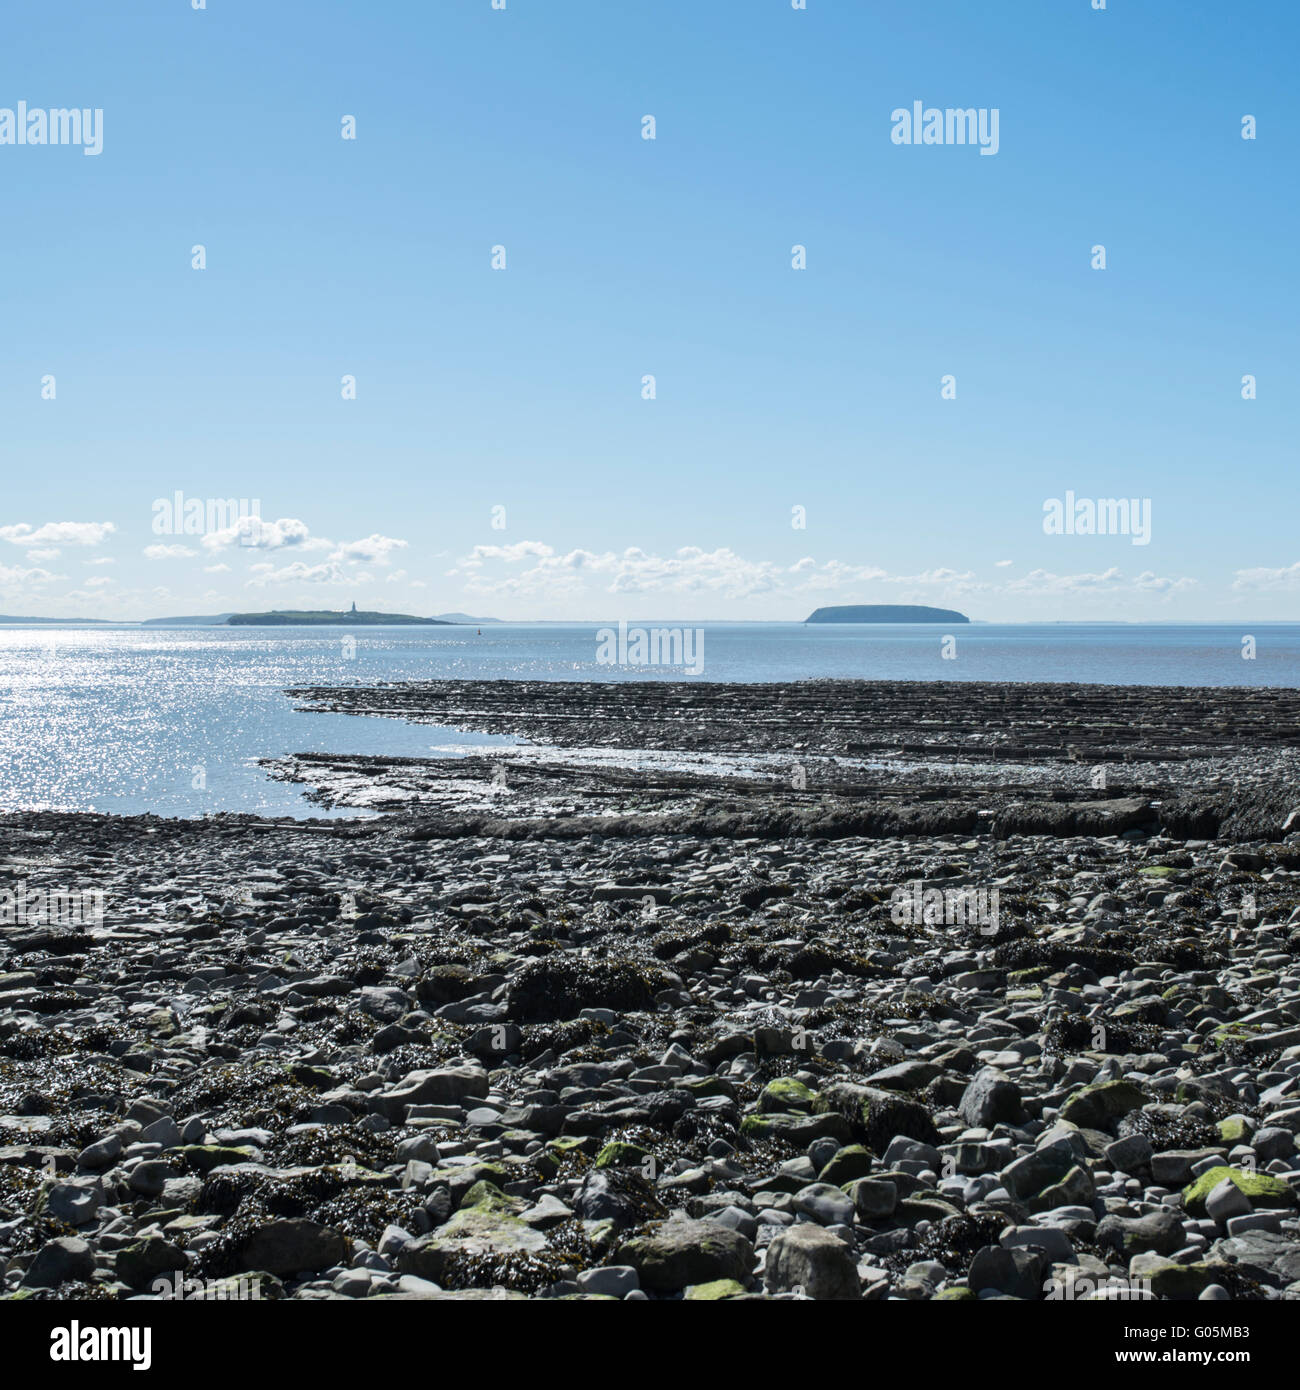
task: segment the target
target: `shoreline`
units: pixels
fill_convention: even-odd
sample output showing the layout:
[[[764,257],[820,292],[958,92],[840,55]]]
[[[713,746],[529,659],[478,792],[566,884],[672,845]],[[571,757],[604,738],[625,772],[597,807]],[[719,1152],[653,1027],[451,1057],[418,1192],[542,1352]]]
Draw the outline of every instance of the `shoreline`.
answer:
[[[5,1291],[46,1298],[149,1293],[152,1279],[179,1270],[211,1290],[242,1278],[267,1298],[601,1297],[639,1290],[649,1298],[1085,1298],[1117,1280],[1136,1296],[1271,1299],[1300,1297],[1300,817],[1292,690],[1081,687],[1029,698],[1004,686],[839,682],[762,687],[653,682],[595,688],[548,682],[445,682],[293,692],[320,707],[454,723],[549,738],[454,759],[294,756],[267,765],[333,805],[368,798],[376,818],[305,821],[231,813],[198,820],[53,811],[0,814],[0,877],[38,892],[81,884],[106,889],[103,922],[0,925],[0,1254]]]

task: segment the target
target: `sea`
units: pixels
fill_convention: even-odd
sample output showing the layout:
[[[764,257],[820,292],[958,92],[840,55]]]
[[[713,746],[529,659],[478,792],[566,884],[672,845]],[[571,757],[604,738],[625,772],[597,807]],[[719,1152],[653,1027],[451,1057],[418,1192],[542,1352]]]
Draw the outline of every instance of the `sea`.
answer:
[[[271,779],[257,760],[301,752],[455,757],[514,739],[387,719],[298,711],[285,687],[431,679],[790,681],[832,678],[1227,686],[1295,686],[1300,683],[1300,624],[1216,625],[1045,624],[895,625],[807,625],[796,623],[708,623],[690,626],[694,676],[680,667],[606,664],[612,644],[598,623],[430,627],[238,627],[19,624],[0,626],[0,810],[49,809],[192,817],[228,812],[299,818],[332,814],[308,803],[299,787]],[[616,651],[635,661],[637,644],[630,640]]]

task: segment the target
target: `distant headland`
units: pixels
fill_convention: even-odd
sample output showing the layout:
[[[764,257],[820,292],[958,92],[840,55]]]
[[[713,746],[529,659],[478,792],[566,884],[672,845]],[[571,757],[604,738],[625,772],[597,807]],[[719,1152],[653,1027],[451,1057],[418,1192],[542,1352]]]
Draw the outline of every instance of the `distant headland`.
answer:
[[[458,625],[473,626],[500,625],[501,620],[490,617],[476,617],[458,612],[450,612],[428,617],[391,613],[357,611],[354,603],[350,611],[306,610],[277,610],[261,613],[234,613],[157,617],[140,620],[79,617],[43,617],[0,615],[0,625],[52,625],[75,626],[103,625],[160,627],[165,626],[197,626],[206,627],[232,625],[249,626],[275,625]]]
[[[85,625],[106,623],[112,620],[85,618],[56,618],[0,615],[0,624],[42,624]]]
[[[932,623],[965,624],[971,622],[967,616],[953,610],[917,605],[843,605],[817,608],[804,623]]]

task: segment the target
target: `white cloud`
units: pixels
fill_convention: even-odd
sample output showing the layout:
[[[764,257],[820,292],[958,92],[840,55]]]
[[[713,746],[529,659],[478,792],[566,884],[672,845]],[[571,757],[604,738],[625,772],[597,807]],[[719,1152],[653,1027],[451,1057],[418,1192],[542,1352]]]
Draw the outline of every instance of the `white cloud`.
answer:
[[[512,563],[524,558],[533,557],[545,558],[554,556],[554,552],[551,547],[540,542],[524,541],[505,546],[491,545],[476,545],[468,556],[464,557],[460,563],[468,568],[481,567],[486,560],[494,559]]]
[[[1190,578],[1161,577],[1149,571],[1130,579],[1115,567],[1102,572],[1059,575],[1039,568],[1018,579],[978,580],[972,572],[939,565],[918,573],[893,575],[876,565],[803,557],[788,565],[748,559],[725,547],[710,551],[686,546],[668,555],[654,555],[637,547],[600,553],[578,548],[562,555],[540,541],[522,541],[508,546],[478,545],[448,575],[461,578],[466,595],[511,597],[554,601],[583,594],[712,596],[728,600],[826,595],[845,601],[881,601],[886,597],[877,586],[890,585],[889,601],[934,602],[972,596],[1130,594],[1170,596],[1195,584]]]
[[[1277,568],[1257,567],[1237,571],[1232,586],[1235,591],[1275,590],[1293,590],[1300,586],[1300,561],[1290,565]]]
[[[23,568],[0,565],[0,585],[45,584],[62,576],[57,576],[42,568]]]
[[[836,560],[827,561],[820,565],[806,556],[790,568],[790,572],[800,574],[802,581],[792,587],[792,592],[818,594],[830,593],[844,588],[887,580],[888,572],[877,566],[852,565]]]
[[[1171,593],[1196,586],[1197,581],[1189,577],[1180,577],[1176,579],[1156,576],[1153,571],[1145,571],[1133,581],[1135,587],[1142,590],[1164,593]]]
[[[0,528],[0,538],[20,546],[97,545],[116,529],[112,522],[48,522],[36,529],[26,522]]]
[[[314,583],[337,584],[353,582],[336,562],[329,561],[316,565],[311,565],[298,561],[277,569],[270,563],[263,562],[252,566],[252,576],[246,583],[246,587],[265,587],[272,584],[289,583]]]
[[[637,547],[602,554],[579,548],[560,556],[544,542],[526,541],[506,546],[478,546],[460,562],[469,574],[464,588],[471,593],[551,597],[582,592],[589,577],[608,593],[624,596],[643,594],[712,594],[735,599],[779,591],[785,584],[783,568],[770,561],[749,562],[725,547],[709,552],[696,547],[682,547],[669,556],[652,555]],[[526,567],[492,580],[483,573],[489,560],[510,567],[532,562]]]
[[[311,541],[308,525],[298,519],[284,518],[272,521],[253,516],[240,517],[231,527],[203,535],[201,543],[206,550],[218,550],[238,544],[245,548],[271,550],[289,547],[322,548],[328,545],[327,541]]]
[[[1080,595],[1131,592],[1161,593],[1168,595],[1194,586],[1196,581],[1188,577],[1171,578],[1158,576],[1149,570],[1132,579],[1127,578],[1119,568],[1112,567],[1102,572],[1059,575],[1042,569],[1036,569],[1002,587],[1002,592],[1024,595]]]
[[[1122,579],[1121,570],[1113,567],[1104,572],[1069,575],[1058,575],[1040,568],[1032,571],[1020,578],[1009,582],[1005,587],[1009,593],[1066,593],[1098,590],[1116,586]]]
[[[580,548],[558,555],[551,546],[537,541],[521,541],[508,546],[480,545],[460,560],[460,567],[447,572],[451,577],[464,576],[466,593],[553,598],[581,593],[589,580],[607,593],[623,596],[648,594],[710,595],[731,600],[755,598],[775,594],[802,594],[888,579],[886,571],[874,565],[849,565],[835,560],[819,564],[808,556],[787,567],[770,561],[750,560],[725,547],[709,551],[689,545],[664,556],[649,553],[638,547],[600,553]],[[488,568],[492,562],[508,572],[489,577]]]
[[[894,576],[887,578],[886,582],[900,584],[951,586],[965,583],[975,578],[971,572],[960,573],[946,568],[938,568],[910,576]]]
[[[182,558],[194,556],[197,552],[188,546],[181,544],[153,544],[144,548],[142,554],[149,560],[160,560]]]
[[[377,534],[373,534],[368,537],[349,543],[339,545],[329,557],[331,561],[352,561],[385,565],[390,562],[392,552],[406,548],[409,543],[404,540],[396,539]]]

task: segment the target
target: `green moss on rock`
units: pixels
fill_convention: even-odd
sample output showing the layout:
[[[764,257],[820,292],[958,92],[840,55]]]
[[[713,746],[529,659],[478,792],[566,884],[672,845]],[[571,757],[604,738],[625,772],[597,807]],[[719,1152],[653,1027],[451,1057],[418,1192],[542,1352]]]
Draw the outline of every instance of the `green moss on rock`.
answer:
[[[819,1174],[819,1181],[842,1187],[858,1179],[865,1178],[871,1174],[874,1162],[873,1154],[863,1145],[850,1145],[842,1148],[831,1158]]]
[[[1296,1193],[1286,1182],[1269,1174],[1248,1172],[1227,1166],[1216,1166],[1203,1174],[1183,1190],[1184,1206],[1190,1215],[1201,1217],[1206,1215],[1205,1201],[1211,1191],[1224,1179],[1230,1179],[1249,1199],[1254,1207],[1269,1209],[1288,1209],[1296,1206]]]
[[[742,1137],[752,1140],[777,1140],[804,1148],[815,1139],[829,1137],[843,1143],[851,1138],[850,1124],[839,1114],[812,1115],[788,1113],[762,1114],[752,1113],[743,1118],[740,1128]]]
[[[745,1295],[746,1291],[744,1286],[736,1280],[724,1278],[688,1287],[684,1293],[684,1300],[689,1301],[717,1301]]]
[[[494,1183],[485,1179],[479,1179],[468,1189],[461,1201],[461,1210],[478,1207],[486,1211],[514,1214],[523,1209],[524,1204],[517,1199],[510,1197]]]
[[[599,1169],[617,1166],[640,1166],[649,1155],[649,1150],[639,1145],[624,1141],[611,1141],[602,1148],[595,1161],[595,1167]]]
[[[758,1098],[758,1111],[764,1114],[798,1112],[807,1113],[811,1111],[817,1095],[806,1085],[792,1077],[779,1077],[768,1083]]]
[[[1230,1116],[1219,1121],[1217,1126],[1220,1138],[1223,1142],[1231,1144],[1243,1144],[1248,1142],[1250,1136],[1253,1131],[1253,1127],[1245,1116]]]

